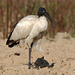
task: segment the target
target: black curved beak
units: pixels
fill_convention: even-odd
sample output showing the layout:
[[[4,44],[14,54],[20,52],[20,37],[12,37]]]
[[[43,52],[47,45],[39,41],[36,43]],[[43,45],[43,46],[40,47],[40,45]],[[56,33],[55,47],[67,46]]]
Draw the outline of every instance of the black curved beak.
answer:
[[[54,27],[54,24],[52,19],[50,15],[46,12],[45,13],[45,17],[46,15],[47,19],[48,17],[51,22],[52,27]]]

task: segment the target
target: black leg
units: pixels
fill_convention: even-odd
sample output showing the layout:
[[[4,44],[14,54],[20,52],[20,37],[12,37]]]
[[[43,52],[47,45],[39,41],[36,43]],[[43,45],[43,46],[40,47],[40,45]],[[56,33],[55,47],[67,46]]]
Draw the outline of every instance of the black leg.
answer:
[[[29,68],[27,69],[30,69],[31,65],[31,48],[29,48]]]
[[[33,45],[33,43],[31,43],[31,48],[29,48],[29,68],[27,69],[30,69],[32,64],[31,63],[31,53]]]

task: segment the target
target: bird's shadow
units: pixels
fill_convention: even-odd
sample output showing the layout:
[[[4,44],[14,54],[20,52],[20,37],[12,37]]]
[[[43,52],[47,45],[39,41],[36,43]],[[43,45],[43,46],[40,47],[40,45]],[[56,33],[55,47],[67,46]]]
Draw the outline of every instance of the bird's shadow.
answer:
[[[55,63],[52,63],[49,65],[48,61],[43,58],[45,57],[40,57],[42,58],[37,58],[37,59],[31,66],[32,68],[37,69],[48,67],[49,68],[53,68]],[[27,65],[29,64],[24,64]]]

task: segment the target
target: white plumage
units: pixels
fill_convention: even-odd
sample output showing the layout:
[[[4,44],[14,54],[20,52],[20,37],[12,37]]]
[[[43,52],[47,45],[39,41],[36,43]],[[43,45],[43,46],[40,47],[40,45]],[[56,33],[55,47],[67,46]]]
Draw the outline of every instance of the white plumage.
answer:
[[[46,11],[44,8],[40,7],[38,11],[38,15],[30,15],[25,17],[18,22],[15,26],[13,30],[9,36],[7,42],[6,43],[9,47],[13,47],[14,45],[19,44],[19,41],[25,39],[25,43],[29,46],[29,69],[31,64],[31,58],[30,60],[31,54],[31,49],[33,45],[34,44],[38,50],[39,49],[41,51],[42,51],[40,46],[41,42],[41,40],[45,31],[46,31],[48,27],[48,23],[45,16],[47,16],[50,20],[53,26],[53,22],[50,16]]]
[[[42,41],[40,39],[42,38],[43,35],[42,35],[46,29],[47,31],[48,23],[46,19],[45,16],[42,16],[42,17],[38,18],[38,16],[35,16],[35,15],[29,15],[29,16],[27,16],[20,20],[14,29],[11,37],[10,40],[15,40],[16,42],[17,40],[22,40],[22,39],[25,39],[25,42],[30,46],[36,36],[38,39],[36,39],[36,43],[37,43],[37,40],[40,40],[40,42]],[[40,48],[38,48],[41,45],[37,46],[37,49],[40,49]],[[42,33],[42,34],[39,33]],[[37,45],[37,44],[36,44]]]

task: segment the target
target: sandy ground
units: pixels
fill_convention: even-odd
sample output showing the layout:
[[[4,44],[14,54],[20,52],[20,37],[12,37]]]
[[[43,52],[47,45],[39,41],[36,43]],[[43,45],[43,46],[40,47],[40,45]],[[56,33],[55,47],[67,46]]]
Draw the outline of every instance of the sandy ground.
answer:
[[[41,46],[42,46],[43,51],[41,52],[37,50],[34,48],[33,47],[32,54],[32,63],[36,61],[37,58],[42,58],[40,57],[44,56],[44,59],[48,61],[49,64],[54,63],[56,64],[51,68],[46,67],[37,69],[35,68],[28,69],[28,49],[26,48],[20,48],[16,46],[12,48],[9,48],[9,47],[5,45],[6,41],[7,40],[4,40],[0,39],[0,75],[75,75],[75,38],[70,37],[67,33],[58,33],[55,37],[54,39],[50,39],[45,37],[43,38]],[[19,56],[15,55],[14,54],[16,53],[20,53],[20,55]]]

